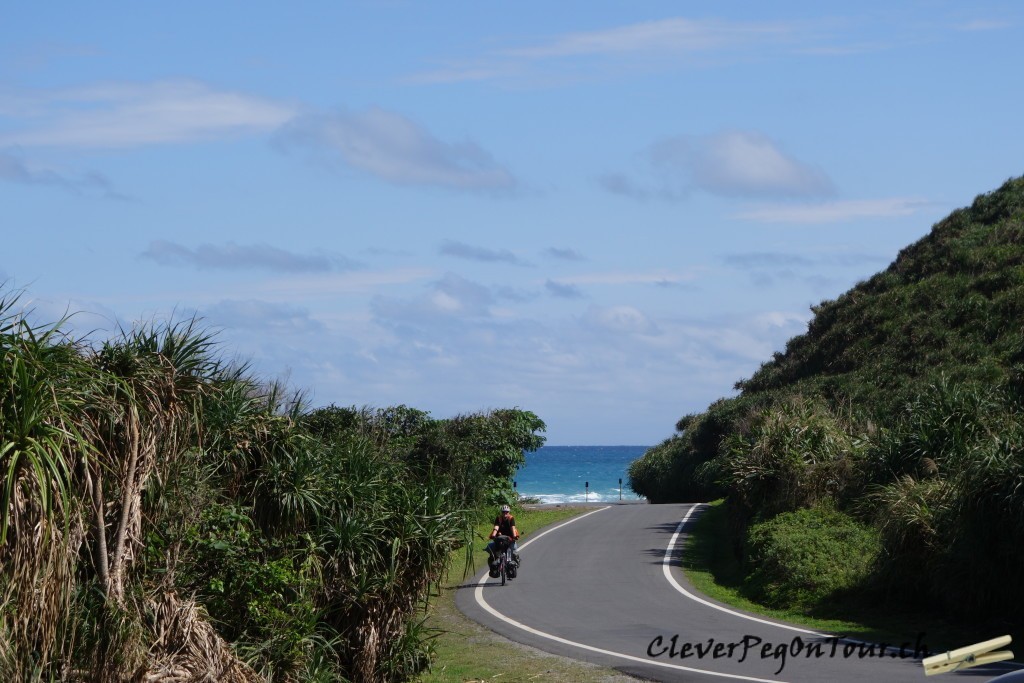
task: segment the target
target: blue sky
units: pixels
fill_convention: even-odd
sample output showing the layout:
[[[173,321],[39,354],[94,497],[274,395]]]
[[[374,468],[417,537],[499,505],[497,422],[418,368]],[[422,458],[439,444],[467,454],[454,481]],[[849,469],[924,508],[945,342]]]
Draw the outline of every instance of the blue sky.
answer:
[[[133,321],[198,315],[217,332],[226,353],[250,360],[260,374],[306,390],[313,405],[413,405],[440,417],[498,407],[529,408],[547,422],[550,444],[653,444],[670,435],[677,419],[723,396],[807,325],[811,307],[882,269],[945,214],[1024,171],[1020,66],[1024,61],[1024,6],[1011,2],[587,2],[521,3],[307,2],[275,7],[268,3],[24,3],[6,12],[0,27],[0,279],[45,321],[73,310],[72,329],[100,338]]]

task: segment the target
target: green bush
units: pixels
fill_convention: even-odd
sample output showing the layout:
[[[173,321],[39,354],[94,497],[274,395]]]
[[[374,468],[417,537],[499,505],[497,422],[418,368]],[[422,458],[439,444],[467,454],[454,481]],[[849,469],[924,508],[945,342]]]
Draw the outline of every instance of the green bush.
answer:
[[[816,604],[839,592],[854,589],[865,583],[882,547],[877,532],[845,513],[826,507],[817,507],[781,514],[767,521],[753,525],[748,532],[747,560],[752,569],[747,584],[758,600],[775,607]]]
[[[718,455],[723,438],[732,428],[737,419],[749,409],[750,402],[737,399],[723,399],[712,404],[705,413],[686,415],[676,425],[677,434],[651,449],[630,465],[628,472],[630,489],[654,503],[681,502],[702,502],[721,497],[723,490],[719,483],[717,469],[706,467]]]

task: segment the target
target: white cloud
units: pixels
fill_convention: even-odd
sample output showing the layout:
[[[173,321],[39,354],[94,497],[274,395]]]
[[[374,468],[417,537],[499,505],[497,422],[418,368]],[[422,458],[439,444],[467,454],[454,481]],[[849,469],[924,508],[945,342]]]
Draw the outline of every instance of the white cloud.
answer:
[[[586,260],[586,257],[578,251],[570,248],[563,248],[551,247],[544,251],[545,255],[561,260],[581,262]]]
[[[674,284],[685,284],[696,279],[696,274],[690,273],[676,273],[665,271],[653,271],[649,272],[602,272],[576,275],[569,277],[558,278],[555,282],[565,285],[613,285],[636,284],[651,284],[664,286]]]
[[[976,19],[959,25],[955,28],[962,31],[985,31],[1006,29],[1013,25],[1009,22],[1000,20]]]
[[[728,254],[722,258],[727,265],[742,269],[763,268],[785,268],[803,266],[813,266],[815,261],[803,255],[789,253],[767,252],[749,252],[745,253]]]
[[[707,51],[742,45],[758,44],[788,39],[796,33],[797,26],[785,23],[736,23],[714,20],[693,20],[682,18],[669,18],[600,30],[566,34],[544,44],[507,50],[506,54],[515,57],[539,59],[605,54]]]
[[[766,206],[740,212],[734,217],[755,222],[812,224],[831,223],[867,218],[886,218],[912,215],[933,204],[929,201],[918,198],[889,198],[868,200],[842,200],[804,205],[786,205]]]
[[[262,299],[281,301],[303,300],[308,301],[321,300],[331,302],[337,302],[339,298],[358,293],[374,293],[389,287],[399,287],[437,276],[437,272],[427,268],[406,268],[382,271],[356,271],[335,273],[311,274],[271,280],[264,279],[257,283],[247,284],[245,290],[248,294],[259,293]]]
[[[396,298],[377,295],[371,300],[371,307],[375,318],[382,322],[401,325],[432,326],[438,324],[448,324],[452,319],[471,318],[483,319],[492,317],[492,306],[498,301],[498,295],[490,288],[452,273],[446,273],[441,279],[430,284],[428,291],[415,298]]]
[[[205,308],[201,313],[206,322],[229,329],[248,330],[257,330],[263,333],[295,333],[302,334],[323,332],[325,328],[322,323],[312,318],[308,310],[288,304],[248,299],[246,300],[223,300]]]
[[[39,71],[56,63],[75,61],[81,62],[89,58],[101,56],[103,51],[92,45],[70,43],[48,40],[44,42],[32,44],[19,53],[8,57],[8,65],[13,66],[15,71],[22,73]]]
[[[230,242],[223,245],[203,244],[193,249],[172,242],[159,240],[151,243],[141,256],[166,266],[190,266],[200,269],[255,269],[285,272],[320,272],[354,267],[354,263],[342,257],[329,257],[323,254],[301,255],[265,244],[241,245]]]
[[[283,129],[278,139],[281,147],[307,149],[315,154],[338,159],[350,166],[396,184],[437,186],[461,190],[509,191],[515,188],[516,182],[510,172],[495,161],[483,148],[472,142],[443,142],[405,116],[377,108],[356,114],[345,112],[309,115],[298,118]]]
[[[599,328],[605,331],[622,334],[652,335],[658,333],[658,328],[646,315],[634,307],[621,305],[608,307],[591,306],[584,314],[583,321],[588,325]]]
[[[220,138],[227,135],[267,131],[278,127],[296,115],[296,108],[275,101],[235,92],[219,90],[195,81],[163,81],[145,84],[115,83],[20,96],[16,112],[30,124],[27,129],[0,135],[0,145],[113,148]]]
[[[545,288],[550,295],[557,298],[574,299],[582,298],[584,296],[581,290],[577,287],[571,284],[563,284],[549,279],[545,283]]]
[[[569,79],[588,79],[623,73],[622,69],[657,69],[716,65],[735,59],[829,48],[836,41],[829,33],[837,23],[832,21],[769,22],[737,22],[715,19],[691,19],[683,17],[669,17],[645,22],[561,34],[516,47],[493,49],[475,58],[450,60],[438,69],[412,76],[408,81],[424,84],[495,81],[557,84]],[[601,60],[604,68],[594,69],[588,60]]]
[[[451,64],[453,65],[432,71],[413,75],[406,79],[409,83],[426,85],[485,81],[514,75],[515,69],[505,66],[489,66],[474,64]]]
[[[800,161],[784,152],[778,145],[761,133],[749,131],[727,131],[708,136],[682,136],[663,140],[651,146],[649,153],[653,165],[667,175],[667,183],[680,182],[685,186],[697,187],[711,193],[727,196],[822,196],[830,194],[835,190],[828,176],[820,169]]]
[[[241,300],[256,298],[263,301],[285,303],[301,301],[322,315],[329,309],[348,311],[364,296],[370,296],[394,289],[400,289],[437,278],[438,271],[427,268],[416,267],[373,271],[365,269],[346,271],[312,272],[287,272],[275,276],[259,275],[238,278],[211,288],[207,282],[199,278],[178,278],[158,293],[123,289],[100,300],[106,305],[122,308],[142,306],[152,311],[154,298],[169,310],[181,301],[187,301],[196,306],[211,305],[225,298]]]
[[[611,193],[636,199],[644,200],[650,198],[653,193],[648,189],[640,186],[632,179],[628,175],[621,173],[608,173],[601,176],[597,179],[598,184],[605,190]]]
[[[760,363],[770,359],[773,352],[782,348],[788,339],[805,331],[809,313],[805,314],[782,311],[770,311],[747,318],[732,318],[720,321],[708,320],[700,321],[699,325],[686,325],[676,333],[691,341],[700,354],[719,363],[726,362],[743,365],[753,370]],[[734,371],[733,383],[743,373]]]
[[[448,240],[439,248],[441,254],[469,260],[491,263],[506,263],[516,265],[530,265],[507,249],[490,249],[471,245],[455,241]]]
[[[107,339],[118,333],[119,329],[131,329],[131,323],[122,318],[111,308],[95,300],[85,300],[72,296],[53,295],[45,297],[27,297],[17,301],[18,307],[32,324],[49,327],[62,320],[60,328],[74,337],[96,340]]]
[[[117,192],[107,178],[98,172],[89,172],[82,175],[69,175],[47,168],[39,168],[10,153],[0,152],[0,181],[22,184],[56,187],[75,193],[97,193],[107,198],[125,199],[125,196]]]
[[[870,254],[831,249],[818,249],[798,254],[789,252],[751,252],[726,254],[722,258],[723,263],[746,274],[757,288],[774,286],[777,282],[796,281],[803,282],[814,291],[829,291],[846,282],[848,277],[825,277],[819,273],[835,274],[854,267],[861,274],[865,265],[878,265],[887,262],[889,258],[876,254]]]
[[[443,309],[448,312],[475,315],[488,315],[488,309],[495,301],[495,296],[491,290],[480,284],[449,272],[439,281],[433,284],[435,301],[440,300],[444,301]]]
[[[780,329],[793,330],[806,325],[809,316],[805,313],[798,313],[786,311],[766,311],[755,316],[752,320],[752,324],[755,330],[763,330]]]
[[[275,303],[261,294],[214,301],[202,308],[210,324],[225,325],[224,336],[243,357],[252,357],[271,375],[289,367],[295,385],[311,389],[317,403],[388,405],[401,402],[445,416],[486,407],[517,405],[537,412],[564,435],[572,420],[564,405],[573,405],[611,425],[624,404],[646,412],[648,403],[658,411],[649,433],[668,432],[680,413],[703,408],[783,346],[787,337],[806,328],[799,315],[778,311],[759,316],[682,319],[652,313],[642,305],[594,306],[578,317],[543,320],[499,317],[500,293],[494,288],[450,274],[427,283],[417,295],[401,298],[377,296],[370,316],[329,314],[309,303],[316,316],[282,298]],[[613,438],[581,427],[577,437]],[[258,325],[267,335],[249,333]]]
[[[724,264],[740,269],[750,269],[761,268],[774,269],[800,267],[826,266],[831,267],[837,266],[842,267],[861,266],[867,264],[874,264],[887,260],[882,255],[857,252],[850,252],[844,249],[834,249],[814,250],[800,254],[789,252],[773,252],[767,251],[730,253],[722,257]]]

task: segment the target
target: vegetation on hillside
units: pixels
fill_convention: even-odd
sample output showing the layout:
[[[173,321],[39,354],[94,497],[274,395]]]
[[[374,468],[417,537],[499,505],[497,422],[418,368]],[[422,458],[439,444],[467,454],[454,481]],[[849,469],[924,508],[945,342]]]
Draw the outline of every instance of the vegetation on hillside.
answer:
[[[507,499],[510,478],[526,451],[542,445],[544,425],[534,414],[513,408],[440,420],[405,406],[376,410],[332,407],[309,411],[297,397],[219,359],[216,343],[192,321],[167,325],[145,325],[98,344],[71,338],[57,325],[35,326],[27,322],[12,294],[0,302],[0,650],[0,679],[26,681],[218,680],[223,681],[379,681],[403,679],[425,666],[429,647],[419,610],[458,548],[465,547],[481,505]]]
[[[630,466],[632,489],[656,502],[705,500],[726,495],[734,551],[744,562],[752,583],[761,582],[769,596],[801,596],[800,600],[825,600],[838,589],[818,580],[809,597],[805,576],[792,570],[796,557],[814,547],[831,547],[830,553],[870,557],[869,570],[861,572],[854,587],[899,600],[944,605],[949,613],[970,617],[1019,614],[1024,610],[1024,590],[1017,579],[1024,566],[1024,426],[1024,179],[1018,178],[940,221],[927,236],[902,251],[891,266],[837,298],[817,305],[806,333],[794,338],[750,378],[737,384],[738,396],[713,403],[704,413],[683,417],[674,435]],[[857,524],[863,532],[831,537],[837,524],[809,523],[842,513],[842,525]]]

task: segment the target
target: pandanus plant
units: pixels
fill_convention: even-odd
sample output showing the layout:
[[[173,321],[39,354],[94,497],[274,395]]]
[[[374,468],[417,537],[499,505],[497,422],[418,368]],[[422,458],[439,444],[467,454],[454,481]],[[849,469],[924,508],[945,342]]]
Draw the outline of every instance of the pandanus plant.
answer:
[[[0,299],[0,470],[4,477],[0,489],[0,641],[0,671],[9,680],[31,678],[62,661],[67,653],[67,628],[77,555],[86,534],[81,521],[82,502],[74,495],[77,468],[91,448],[77,419],[92,390],[94,372],[77,348],[54,327],[42,328],[31,325],[17,306],[17,296]]]
[[[197,445],[201,430],[200,398],[212,388],[211,377],[216,371],[210,337],[196,328],[195,321],[163,326],[147,325],[127,332],[95,349],[64,334],[62,325],[34,326],[14,295],[0,300],[0,486],[0,657],[0,674],[5,680],[62,679],[118,680],[145,667],[154,654],[139,637],[133,644],[125,639],[125,619],[139,626],[143,610],[157,617],[168,596],[157,596],[146,605],[128,605],[133,570],[142,552],[146,525],[144,495],[154,482],[167,477],[179,456]],[[180,613],[163,609],[167,618],[180,620]],[[166,626],[150,619],[152,627],[166,631]],[[187,612],[190,606],[170,600]],[[85,605],[99,606],[88,615]],[[179,630],[192,627],[181,622]]]

